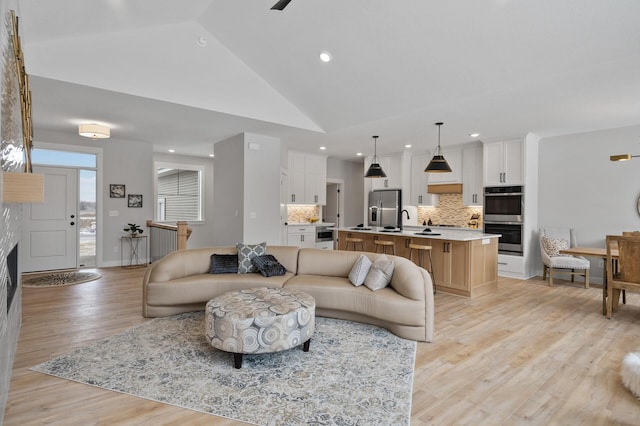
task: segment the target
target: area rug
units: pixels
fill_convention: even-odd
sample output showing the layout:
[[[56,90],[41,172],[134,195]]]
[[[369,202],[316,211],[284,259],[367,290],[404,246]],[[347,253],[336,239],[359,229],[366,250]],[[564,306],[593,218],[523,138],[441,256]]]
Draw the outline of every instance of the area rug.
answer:
[[[245,355],[241,369],[234,369],[231,354],[216,350],[209,346],[204,336],[204,317],[202,311],[152,320],[124,332],[33,367],[37,371],[62,378],[223,417],[259,425],[286,425],[309,424],[360,425],[381,424],[408,425],[410,420],[412,389],[416,342],[402,339],[381,328],[370,325],[318,317],[309,353],[296,348],[273,354]]]
[[[87,282],[99,279],[102,275],[92,272],[64,272],[60,273],[50,273],[41,275],[27,276],[23,275],[22,278],[21,285],[25,287],[45,287],[68,286]]]

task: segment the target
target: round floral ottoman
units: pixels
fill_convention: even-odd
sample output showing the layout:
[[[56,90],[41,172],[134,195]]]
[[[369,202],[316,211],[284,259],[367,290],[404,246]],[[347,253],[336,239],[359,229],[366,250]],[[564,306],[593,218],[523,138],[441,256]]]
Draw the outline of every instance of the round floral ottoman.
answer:
[[[212,299],[207,303],[205,313],[205,335],[207,340],[214,348],[234,354],[234,368],[241,368],[243,354],[272,353],[303,345],[303,351],[308,352],[312,335],[315,329],[315,299],[301,290],[278,288],[251,288],[226,293]]]

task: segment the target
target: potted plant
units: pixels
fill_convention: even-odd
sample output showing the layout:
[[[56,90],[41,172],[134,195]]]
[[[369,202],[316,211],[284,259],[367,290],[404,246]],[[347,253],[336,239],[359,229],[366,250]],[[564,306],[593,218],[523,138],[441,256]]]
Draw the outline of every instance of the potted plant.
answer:
[[[136,224],[128,223],[128,227],[124,228],[124,232],[125,231],[130,233],[132,238],[134,238],[143,233],[143,229],[139,226]]]

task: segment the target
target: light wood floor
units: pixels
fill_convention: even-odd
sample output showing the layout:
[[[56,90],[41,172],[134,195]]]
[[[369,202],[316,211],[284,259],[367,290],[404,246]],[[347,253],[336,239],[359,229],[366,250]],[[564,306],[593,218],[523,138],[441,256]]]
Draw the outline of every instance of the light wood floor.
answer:
[[[418,344],[414,383],[412,425],[491,424],[579,425],[640,424],[640,403],[620,384],[619,371],[622,357],[628,352],[640,350],[640,294],[628,294],[627,301],[610,321],[601,315],[601,289],[586,289],[568,284],[549,287],[539,279],[526,281],[501,279],[497,293],[471,300],[442,293],[436,294],[436,341]],[[141,283],[144,269],[101,269],[101,280],[69,287],[43,289],[23,288],[23,323],[4,420],[5,425],[57,424],[64,425],[107,425],[124,424],[147,425],[174,424],[187,425],[228,425],[240,423],[64,380],[27,370],[32,366],[145,321],[141,316]]]

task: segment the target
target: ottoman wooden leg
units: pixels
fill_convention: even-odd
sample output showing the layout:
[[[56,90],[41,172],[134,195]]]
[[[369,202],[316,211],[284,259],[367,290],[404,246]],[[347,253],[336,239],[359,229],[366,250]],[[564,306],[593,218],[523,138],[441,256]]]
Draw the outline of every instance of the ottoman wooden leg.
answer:
[[[236,369],[240,369],[242,365],[243,355],[242,353],[233,353],[234,362],[234,366]]]
[[[304,352],[308,352],[310,348],[310,345],[311,339],[308,339],[303,345],[303,350]]]

